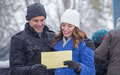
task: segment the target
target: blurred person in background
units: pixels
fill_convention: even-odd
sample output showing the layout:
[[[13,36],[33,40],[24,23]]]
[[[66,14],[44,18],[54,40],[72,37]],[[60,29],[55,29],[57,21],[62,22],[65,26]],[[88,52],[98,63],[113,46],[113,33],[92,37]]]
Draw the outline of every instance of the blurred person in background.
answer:
[[[98,48],[105,38],[107,33],[109,32],[105,29],[99,29],[101,30],[97,30],[97,31],[93,33],[92,38],[93,41],[95,46],[95,49]]]
[[[92,38],[93,42],[94,40],[95,49],[98,48],[105,38],[107,33],[109,32],[105,29],[99,29],[101,30],[97,30],[97,31],[93,33]],[[99,61],[97,62],[96,60],[95,65],[96,71],[96,75],[106,75],[107,71],[107,69],[108,61],[103,61],[105,62],[101,61]]]
[[[117,26],[116,24],[117,27],[115,28],[120,29],[120,16],[117,20]]]
[[[107,60],[108,61],[107,74],[108,75],[120,75],[120,24],[116,24],[119,25],[116,27],[119,27],[108,32],[108,35],[107,33],[106,37],[101,44],[95,51],[95,60],[99,60],[98,59],[103,61]],[[120,21],[118,17],[118,20],[117,21]],[[120,22],[116,22],[118,23]]]

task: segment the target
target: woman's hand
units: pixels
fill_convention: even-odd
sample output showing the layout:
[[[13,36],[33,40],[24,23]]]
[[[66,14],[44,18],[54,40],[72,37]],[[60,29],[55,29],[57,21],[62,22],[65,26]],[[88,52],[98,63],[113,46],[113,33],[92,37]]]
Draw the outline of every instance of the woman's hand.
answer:
[[[64,65],[66,65],[70,68],[74,70],[77,74],[80,73],[81,67],[81,65],[75,61],[71,60],[69,61],[64,61]]]

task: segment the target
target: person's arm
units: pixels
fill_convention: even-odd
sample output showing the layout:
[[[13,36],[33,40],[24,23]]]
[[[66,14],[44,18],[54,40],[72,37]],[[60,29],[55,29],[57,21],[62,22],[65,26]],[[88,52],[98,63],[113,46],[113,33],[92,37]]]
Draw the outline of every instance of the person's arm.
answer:
[[[40,64],[37,64],[30,66],[25,65],[27,64],[26,59],[25,53],[26,53],[25,49],[25,45],[23,40],[22,40],[18,38],[14,37],[11,39],[10,54],[10,75],[39,75],[44,74],[45,75],[47,73],[46,68],[44,65]]]
[[[80,57],[81,59],[80,63],[81,67],[80,75],[89,75],[87,74],[91,75],[95,75],[95,71],[94,58],[94,51],[91,49],[87,47],[86,47],[81,50],[84,52],[82,52]]]
[[[30,66],[26,66],[25,63],[26,65],[25,58],[24,45],[24,41],[22,41],[22,40],[15,37],[14,36],[11,40],[10,53],[10,75],[29,75],[30,73]]]

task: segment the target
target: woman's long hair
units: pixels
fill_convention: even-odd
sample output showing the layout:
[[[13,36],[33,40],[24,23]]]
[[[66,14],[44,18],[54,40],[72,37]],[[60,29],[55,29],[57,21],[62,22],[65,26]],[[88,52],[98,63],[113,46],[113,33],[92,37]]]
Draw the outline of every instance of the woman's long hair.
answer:
[[[87,34],[78,28],[76,26],[75,29],[74,28],[72,36],[73,38],[73,46],[77,48],[78,48],[78,44],[83,40],[86,35]],[[56,43],[60,40],[61,36],[63,36],[62,30],[60,30],[60,32],[56,35],[52,44],[52,48],[55,44],[56,46]]]

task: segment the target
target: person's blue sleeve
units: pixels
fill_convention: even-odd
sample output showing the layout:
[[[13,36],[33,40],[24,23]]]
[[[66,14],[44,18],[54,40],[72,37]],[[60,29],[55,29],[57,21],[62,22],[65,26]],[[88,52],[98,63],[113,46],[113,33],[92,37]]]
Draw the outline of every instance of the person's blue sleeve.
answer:
[[[82,46],[81,53],[81,57],[80,55],[81,63],[80,61],[81,67],[80,75],[95,75],[95,71],[94,60],[94,54],[93,50],[85,46],[83,48]]]

